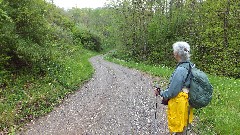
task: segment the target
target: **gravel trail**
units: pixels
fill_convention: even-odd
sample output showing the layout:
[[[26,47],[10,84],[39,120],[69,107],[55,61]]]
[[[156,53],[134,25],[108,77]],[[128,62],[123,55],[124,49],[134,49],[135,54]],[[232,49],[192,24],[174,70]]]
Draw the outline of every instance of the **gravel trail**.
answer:
[[[106,135],[118,135],[116,134],[125,135],[147,135],[158,134],[163,135],[168,134],[166,114],[165,109],[167,108],[160,104],[160,98],[158,99],[157,120],[155,120],[155,105],[156,99],[153,93],[153,79],[148,75],[142,73],[136,70],[129,69],[119,65],[103,60],[103,56],[96,56],[90,59],[90,61],[95,69],[95,73],[92,79],[82,86],[79,91],[70,96],[59,106],[54,109],[51,113],[29,124],[24,132],[20,133],[21,134],[38,135],[36,134],[47,135],[53,134],[54,135],[97,135],[101,134]]]

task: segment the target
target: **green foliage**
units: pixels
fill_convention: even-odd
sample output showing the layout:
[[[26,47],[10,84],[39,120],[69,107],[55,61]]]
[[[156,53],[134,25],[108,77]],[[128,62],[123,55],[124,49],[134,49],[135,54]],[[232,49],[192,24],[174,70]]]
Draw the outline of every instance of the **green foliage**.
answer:
[[[118,25],[115,21],[111,20],[120,19],[113,16],[115,10],[110,8],[105,7],[107,8],[99,8],[95,9],[83,8],[85,9],[73,8],[69,10],[68,11],[68,16],[71,16],[72,21],[76,23],[76,24],[82,28],[74,28],[80,30],[76,30],[76,32],[81,33],[84,35],[89,35],[89,33],[92,33],[91,38],[92,36],[92,40],[96,40],[93,42],[99,42],[101,43],[101,47],[97,46],[93,47],[90,46],[90,48],[94,48],[106,51],[109,50],[113,49],[118,42],[119,44],[119,38],[116,33],[118,33],[117,29]],[[100,37],[101,41],[99,39]]]
[[[12,20],[9,16],[6,10],[6,4],[1,3],[0,6],[0,78],[0,87],[4,85],[3,83],[8,76],[7,72],[8,72],[4,67],[4,66],[9,64],[8,62],[10,58],[12,57],[8,55],[8,52],[12,49],[9,47],[11,47],[8,43],[8,42],[10,39],[15,37],[12,32],[14,28],[14,24]]]
[[[79,27],[74,27],[72,31],[73,31],[73,35],[74,43],[77,44],[82,44],[84,48],[94,51],[98,51],[98,52],[102,50],[101,43],[99,36],[95,35],[97,34],[90,33],[90,31],[86,29],[82,29]]]
[[[51,111],[55,105],[59,104],[67,94],[71,93],[75,90],[86,80],[90,78],[94,70],[88,60],[94,54],[88,51],[84,50],[80,47],[68,47],[68,53],[64,50],[54,50],[61,53],[61,61],[58,61],[58,63],[53,63],[48,67],[47,72],[44,76],[37,74],[29,74],[29,71],[23,71],[16,74],[12,74],[11,79],[7,84],[6,87],[2,87],[0,93],[0,119],[0,131],[4,131],[11,134],[10,128],[13,127],[17,129],[22,126],[27,122],[33,119],[43,115]]]
[[[240,83],[240,79],[233,79],[224,77],[210,76],[209,75],[209,80],[210,80],[214,88],[214,90],[213,99],[211,103],[208,107],[203,109],[199,114],[199,118],[200,124],[199,122],[198,128],[200,128],[202,134],[209,134],[213,133],[218,134],[238,134],[240,128],[238,122],[240,117],[235,117],[240,115],[240,111],[239,108],[240,104],[239,102],[238,87]]]
[[[135,0],[111,1],[108,7],[93,9],[82,9],[74,8],[68,11],[60,9],[44,0],[0,0],[0,74],[1,78],[0,83],[0,130],[7,133],[12,132],[23,123],[50,111],[55,104],[59,103],[64,96],[76,89],[77,85],[90,77],[93,69],[87,60],[92,54],[82,48],[86,48],[95,51],[110,50],[117,46],[117,51],[111,55],[112,57],[124,59],[123,61],[115,60],[121,63],[129,64],[133,67],[139,67],[140,70],[149,71],[153,74],[163,76],[168,78],[173,69],[166,68],[166,66],[171,67],[175,65],[172,54],[172,44],[177,41],[182,40],[189,42],[192,49],[192,60],[201,69],[209,73],[224,76],[228,76],[238,78],[240,73],[239,66],[239,30],[240,12],[239,7],[240,3],[234,0],[187,0],[183,1],[163,0],[152,1],[142,0]],[[203,132],[203,128],[208,129],[204,134],[231,134],[230,130],[236,135],[239,131],[238,123],[234,121],[235,116],[239,116],[239,109],[237,89],[240,81],[221,77],[210,77],[213,84],[216,89],[212,105],[201,111],[198,115],[200,118],[200,131]],[[146,66],[146,63],[152,65],[167,65],[158,67]]]
[[[74,33],[76,28],[81,30],[84,29],[74,23],[69,17],[67,12],[52,5],[44,0],[2,0],[0,6],[0,78],[0,134],[3,133],[15,134],[16,130],[27,122],[51,111],[54,106],[60,103],[65,96],[75,90],[86,80],[90,78],[93,72],[92,65],[88,62],[88,58],[94,55],[93,53],[86,50],[76,42],[75,37],[80,38],[86,48],[101,51],[101,46],[100,39],[97,35],[92,33],[85,29],[79,33]]]
[[[163,77],[164,81],[167,81],[167,77],[168,79],[171,75],[173,71],[173,69],[165,66],[163,65],[150,65],[140,62],[141,63],[137,63],[133,61],[126,61],[122,59],[119,59],[115,57],[116,52],[112,52],[110,53],[104,57],[105,59],[118,64],[123,65],[128,67],[137,69],[148,73],[154,76],[159,76]]]
[[[239,26],[235,23],[240,20],[236,15],[240,14],[236,8],[237,4],[233,1],[229,1],[225,0],[221,1],[208,1],[204,2],[198,6],[199,9],[195,11],[198,15],[194,21],[195,25],[194,27],[199,34],[199,39],[195,39],[195,43],[194,47],[195,51],[193,58],[200,67],[204,70],[210,73],[238,78],[240,71],[236,69],[239,66],[237,58],[239,54],[239,47],[236,42],[238,42],[236,38],[239,34],[235,29]],[[204,23],[204,28],[203,26]]]
[[[4,0],[8,5],[8,9],[10,12],[10,16],[13,20],[15,23],[15,28],[16,34],[25,39],[27,39],[42,46],[45,40],[43,39],[47,38],[48,29],[48,25],[46,20],[44,16],[46,15],[46,11],[47,9],[45,5],[45,2],[41,0],[34,0],[30,2],[27,0],[16,0],[12,1]]]
[[[113,19],[113,24],[118,24],[117,29],[119,33],[115,33],[119,38],[121,51],[120,58],[126,57],[127,59],[131,59],[138,62],[140,61],[144,61],[151,64],[164,64],[168,66],[174,66],[175,62],[172,55],[172,44],[177,41],[186,41],[191,45],[192,53],[192,61],[198,65],[203,70],[211,74],[239,78],[240,71],[239,68],[239,60],[237,59],[239,56],[239,25],[239,2],[232,0],[218,0],[214,1],[212,0],[198,1],[194,0],[178,1],[168,0],[148,1],[144,0],[136,1],[124,0],[126,1],[118,1],[114,2],[108,7],[114,7],[115,11],[113,16],[118,19]]]

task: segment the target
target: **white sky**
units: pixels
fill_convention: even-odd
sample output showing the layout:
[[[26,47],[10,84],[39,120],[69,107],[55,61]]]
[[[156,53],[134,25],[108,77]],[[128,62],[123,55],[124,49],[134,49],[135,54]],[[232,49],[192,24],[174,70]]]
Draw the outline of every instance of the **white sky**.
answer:
[[[68,9],[73,8],[71,7],[75,7],[77,6],[79,8],[92,8],[103,7],[105,2],[107,2],[107,0],[53,0],[53,3],[54,1],[54,4],[61,8]],[[52,0],[47,0],[50,2],[52,1]]]

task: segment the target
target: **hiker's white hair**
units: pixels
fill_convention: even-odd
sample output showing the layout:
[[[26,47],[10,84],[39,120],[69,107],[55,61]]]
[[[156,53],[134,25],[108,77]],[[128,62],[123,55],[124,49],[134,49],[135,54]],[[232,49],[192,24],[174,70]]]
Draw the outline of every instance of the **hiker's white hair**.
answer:
[[[178,53],[178,54],[180,57],[182,61],[190,60],[190,46],[187,42],[179,41],[181,42],[177,42],[173,44],[173,47],[174,53]]]

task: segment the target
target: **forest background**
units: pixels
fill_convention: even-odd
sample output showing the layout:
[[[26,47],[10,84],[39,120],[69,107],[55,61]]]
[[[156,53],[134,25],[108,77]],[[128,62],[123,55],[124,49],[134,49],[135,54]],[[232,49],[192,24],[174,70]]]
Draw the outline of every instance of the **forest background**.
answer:
[[[199,117],[200,127],[197,127],[198,132],[204,134],[229,134],[240,133],[237,121],[239,121],[240,115],[239,111],[240,105],[238,93],[240,69],[239,63],[240,49],[239,43],[240,31],[240,2],[237,0],[119,0],[115,1],[111,0],[105,7],[93,9],[86,8],[84,9],[74,8],[67,10],[59,8],[54,5],[43,0],[0,0],[0,74],[1,78],[0,83],[0,131],[5,134],[13,133],[29,121],[45,114],[51,111],[53,107],[60,103],[66,95],[76,90],[84,81],[89,79],[94,72],[88,60],[91,56],[111,50],[116,50],[111,53],[111,58],[120,59],[128,63],[134,62],[155,67],[162,67],[166,70],[174,68],[176,64],[172,54],[172,44],[177,41],[187,41],[191,46],[192,61],[202,70],[211,75],[210,80],[214,86],[214,99],[211,105],[205,109],[196,112]],[[170,77],[169,73],[166,78]]]

